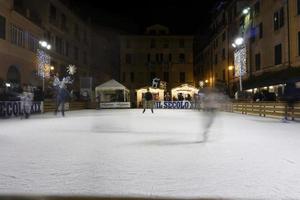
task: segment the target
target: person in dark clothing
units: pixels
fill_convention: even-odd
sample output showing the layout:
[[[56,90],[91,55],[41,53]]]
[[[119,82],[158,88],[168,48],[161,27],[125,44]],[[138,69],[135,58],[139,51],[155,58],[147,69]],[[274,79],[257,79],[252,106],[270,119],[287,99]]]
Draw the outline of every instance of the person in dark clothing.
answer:
[[[294,105],[297,100],[296,96],[297,92],[297,88],[295,87],[295,83],[287,83],[285,87],[284,92],[283,98],[286,102],[285,111],[285,116],[283,120],[285,121],[288,120],[288,113],[291,112],[292,114],[291,119],[294,120],[294,114],[293,116],[294,109]]]
[[[144,102],[143,106],[144,108],[143,113],[145,112],[147,108],[149,109],[150,107],[152,114],[153,112],[153,98],[152,94],[149,89],[148,87],[147,91],[144,96]]]
[[[184,99],[183,95],[181,94],[183,93],[179,93],[178,96],[178,101],[183,101]]]
[[[64,107],[65,103],[69,97],[69,93],[67,89],[64,87],[60,88],[58,88],[56,100],[56,104],[55,115],[57,114],[60,104],[61,106],[61,111],[63,116],[65,115],[64,112]]]
[[[191,101],[192,99],[190,95],[191,94],[187,94],[186,98],[184,99],[187,101]]]

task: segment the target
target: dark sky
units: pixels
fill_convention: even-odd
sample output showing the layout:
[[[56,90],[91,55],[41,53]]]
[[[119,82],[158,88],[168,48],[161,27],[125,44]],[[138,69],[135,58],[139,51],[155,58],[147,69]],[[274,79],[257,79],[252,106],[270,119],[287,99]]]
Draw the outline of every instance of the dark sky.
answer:
[[[201,28],[201,32],[205,33],[211,17],[211,10],[218,0],[183,0],[179,1],[171,0],[142,0],[138,1],[128,0],[61,0],[63,1],[69,1],[69,5],[84,17],[87,18],[88,16],[97,24],[121,30],[132,33],[143,33],[147,26],[155,24],[161,24],[169,27],[172,33],[177,34],[193,34],[197,29]]]

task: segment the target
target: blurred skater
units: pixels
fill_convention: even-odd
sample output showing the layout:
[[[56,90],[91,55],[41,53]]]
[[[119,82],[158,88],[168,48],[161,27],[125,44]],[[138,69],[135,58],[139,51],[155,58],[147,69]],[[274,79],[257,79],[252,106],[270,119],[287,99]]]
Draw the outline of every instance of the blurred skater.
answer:
[[[203,122],[203,129],[202,134],[200,134],[198,141],[201,142],[206,142],[208,139],[208,135],[213,124],[219,108],[220,108],[220,104],[221,102],[224,98],[217,90],[209,88],[208,88],[203,91],[202,104],[202,108],[204,117]],[[201,139],[202,137],[202,141]]]

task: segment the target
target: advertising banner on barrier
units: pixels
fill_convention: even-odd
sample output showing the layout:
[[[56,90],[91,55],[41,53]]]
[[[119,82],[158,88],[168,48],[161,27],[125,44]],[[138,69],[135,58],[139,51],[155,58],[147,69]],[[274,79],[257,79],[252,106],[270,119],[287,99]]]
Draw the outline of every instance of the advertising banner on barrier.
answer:
[[[0,117],[10,117],[23,115],[23,105],[21,101],[0,101]],[[38,113],[42,113],[43,110],[43,106],[42,102],[33,102],[31,108],[31,114]]]
[[[155,104],[155,108],[160,109],[191,109],[192,107],[192,106],[191,102],[187,101],[156,101]]]

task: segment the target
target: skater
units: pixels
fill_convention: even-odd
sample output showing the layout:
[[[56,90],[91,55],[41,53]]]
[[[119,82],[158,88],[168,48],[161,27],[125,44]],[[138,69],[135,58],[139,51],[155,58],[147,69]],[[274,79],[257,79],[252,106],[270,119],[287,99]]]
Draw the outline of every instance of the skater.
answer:
[[[100,99],[100,94],[97,94],[96,99],[96,110],[99,110],[100,108],[100,101],[101,97]]]
[[[59,87],[57,92],[56,103],[55,115],[57,114],[60,104],[61,106],[61,110],[62,116],[65,116],[64,111],[65,111],[64,109],[65,103],[69,97],[70,96],[68,91],[65,85],[63,87]]]
[[[144,101],[143,108],[144,106],[143,114],[147,108],[150,108],[152,113],[154,113],[153,110],[153,98],[152,94],[149,89],[148,87],[147,91],[144,96]]]
[[[171,97],[168,91],[164,97],[164,101],[171,101]]]
[[[23,91],[20,97],[21,101],[22,108],[23,114],[21,118],[21,120],[24,116],[27,120],[30,117],[32,104],[33,98],[33,93],[31,93],[29,87],[25,86],[23,87]]]
[[[202,135],[202,141],[200,139],[199,142],[205,142],[206,142],[208,138],[208,134],[213,123],[217,113],[217,109],[219,108],[219,98],[220,98],[217,92],[212,89],[206,89],[208,90],[204,91],[204,96],[202,101],[203,107],[204,116],[205,116],[203,128],[204,129]]]
[[[66,84],[71,83],[72,83],[72,81],[70,77],[63,78],[63,79],[64,80],[60,81],[57,75],[54,79],[53,85],[56,91],[56,106],[54,114],[56,115],[58,111],[60,104],[61,106],[61,111],[63,116],[65,116],[64,111],[64,106],[66,101],[70,96],[69,92],[68,92]]]
[[[282,121],[287,123],[289,115],[288,113],[291,113],[291,120],[294,120],[294,105],[297,100],[296,93],[297,95],[297,89],[295,83],[291,82],[288,82],[286,85],[284,92],[283,98],[286,102],[285,109],[285,115],[283,120]]]

